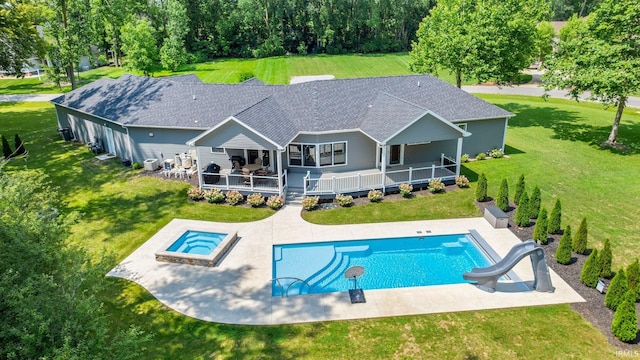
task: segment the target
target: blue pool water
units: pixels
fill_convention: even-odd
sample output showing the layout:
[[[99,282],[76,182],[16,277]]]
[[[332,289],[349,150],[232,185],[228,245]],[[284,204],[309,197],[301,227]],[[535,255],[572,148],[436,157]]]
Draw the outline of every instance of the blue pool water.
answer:
[[[475,267],[490,266],[492,263],[477,246],[474,240],[465,234],[455,235],[431,236],[331,242],[279,245],[273,245],[273,278],[298,278],[306,281],[310,287],[290,279],[280,280],[284,293],[291,284],[287,294],[292,295],[312,293],[341,292],[353,288],[353,280],[345,279],[344,272],[349,268],[356,265],[364,267],[364,274],[357,281],[357,285],[365,290],[466,283],[461,274]],[[281,296],[281,288],[275,280],[272,286],[272,296]]]
[[[187,231],[182,235],[166,250],[172,252],[176,252],[200,255],[209,255],[222,241],[228,234],[195,231]]]

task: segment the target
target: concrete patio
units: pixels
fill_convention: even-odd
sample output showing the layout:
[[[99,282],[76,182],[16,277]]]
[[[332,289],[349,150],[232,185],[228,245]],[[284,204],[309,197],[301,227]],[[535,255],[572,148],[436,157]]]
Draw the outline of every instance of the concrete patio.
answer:
[[[119,277],[138,283],[164,304],[182,314],[202,320],[223,323],[265,325],[380,317],[503,308],[578,302],[584,302],[583,298],[550,269],[555,293],[544,293],[524,289],[523,285],[531,286],[534,278],[529,259],[525,257],[513,270],[523,282],[501,281],[495,293],[487,293],[470,284],[434,286],[365,291],[367,303],[351,304],[347,293],[326,293],[283,298],[271,296],[272,260],[272,245],[277,244],[392,237],[416,236],[417,231],[430,231],[431,235],[467,233],[472,229],[478,232],[493,248],[498,255],[503,256],[520,240],[507,229],[495,229],[483,218],[474,218],[330,226],[309,224],[300,217],[301,207],[288,205],[269,218],[257,222],[241,223],[222,223],[175,219],[162,229],[109,272],[108,276]],[[225,232],[238,231],[238,241],[216,267],[209,267],[157,262],[153,254],[169,240],[187,230]]]

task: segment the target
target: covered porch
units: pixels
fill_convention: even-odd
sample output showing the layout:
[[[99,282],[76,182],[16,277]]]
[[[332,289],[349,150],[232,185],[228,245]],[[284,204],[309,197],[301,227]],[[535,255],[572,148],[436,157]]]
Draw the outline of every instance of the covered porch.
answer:
[[[374,189],[385,191],[396,188],[403,183],[414,185],[427,183],[434,178],[438,178],[444,181],[453,181],[459,172],[459,161],[442,153],[440,161],[434,162],[412,163],[381,168],[365,169],[360,171],[334,172],[320,174],[302,173],[289,173],[290,188],[302,188],[304,195],[333,196],[340,194],[345,194],[365,192]]]

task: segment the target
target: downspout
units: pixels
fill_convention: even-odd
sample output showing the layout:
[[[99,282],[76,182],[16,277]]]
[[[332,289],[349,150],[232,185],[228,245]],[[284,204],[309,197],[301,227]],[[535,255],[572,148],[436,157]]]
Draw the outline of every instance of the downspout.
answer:
[[[506,135],[508,124],[508,122],[509,118],[507,117],[505,118],[504,131],[503,135],[502,150],[503,154],[505,153],[506,139]]]

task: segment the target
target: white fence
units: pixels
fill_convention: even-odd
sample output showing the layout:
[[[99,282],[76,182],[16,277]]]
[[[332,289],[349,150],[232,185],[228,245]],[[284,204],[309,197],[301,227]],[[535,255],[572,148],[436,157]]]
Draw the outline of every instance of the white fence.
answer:
[[[279,177],[277,174],[271,175],[259,176],[251,174],[249,175],[230,173],[224,173],[220,174],[214,173],[202,173],[201,186],[204,189],[210,189],[217,188],[223,190],[236,190],[242,192],[250,192],[273,193],[283,196],[286,190],[287,178],[287,173],[285,170]],[[281,194],[278,182],[280,177],[283,185],[283,190]]]

